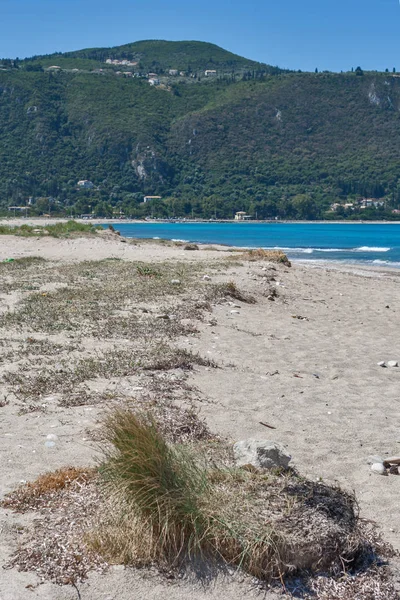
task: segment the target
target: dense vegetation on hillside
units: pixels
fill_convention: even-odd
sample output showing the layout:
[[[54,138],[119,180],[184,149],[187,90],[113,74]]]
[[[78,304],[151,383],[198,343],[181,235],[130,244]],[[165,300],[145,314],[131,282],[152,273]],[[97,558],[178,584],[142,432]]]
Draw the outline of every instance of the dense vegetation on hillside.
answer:
[[[108,216],[122,212],[128,216],[201,216],[207,218],[231,218],[236,210],[245,210],[259,218],[362,218],[397,217],[391,211],[400,206],[400,80],[396,74],[382,73],[291,73],[249,61],[210,44],[198,42],[167,42],[147,41],[109,49],[95,49],[18,61],[0,61],[0,207],[24,206],[30,197],[30,213],[93,214]],[[384,198],[386,207],[359,210],[356,202],[359,197]],[[137,61],[136,68],[105,64],[106,59]],[[332,203],[353,202],[351,209],[340,206],[337,213],[327,212]],[[158,85],[150,86],[147,74],[151,69],[159,76]],[[91,180],[92,189],[79,189],[77,180]],[[144,195],[159,196],[163,198],[142,204]],[[169,69],[183,70],[185,74],[171,77]],[[207,68],[217,72],[211,77],[204,75]],[[63,68],[47,70],[50,65]]]

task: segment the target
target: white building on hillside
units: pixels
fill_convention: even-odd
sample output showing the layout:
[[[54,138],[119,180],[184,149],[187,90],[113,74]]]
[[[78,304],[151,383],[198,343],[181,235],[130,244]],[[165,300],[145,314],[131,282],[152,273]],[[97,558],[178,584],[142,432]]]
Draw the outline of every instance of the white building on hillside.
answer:
[[[87,180],[81,180],[77,182],[77,186],[81,188],[87,189],[91,189],[94,188],[94,184],[91,181]]]

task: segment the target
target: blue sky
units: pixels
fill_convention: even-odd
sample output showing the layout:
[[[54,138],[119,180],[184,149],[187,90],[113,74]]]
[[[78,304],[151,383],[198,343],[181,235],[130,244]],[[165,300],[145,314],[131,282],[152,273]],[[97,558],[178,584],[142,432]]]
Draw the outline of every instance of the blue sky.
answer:
[[[198,40],[212,42],[243,56],[282,67],[305,70],[324,69],[338,71],[360,66],[365,69],[400,69],[400,3],[396,0],[274,0],[180,0],[0,0],[0,57],[20,57],[92,47],[112,46],[143,39]]]

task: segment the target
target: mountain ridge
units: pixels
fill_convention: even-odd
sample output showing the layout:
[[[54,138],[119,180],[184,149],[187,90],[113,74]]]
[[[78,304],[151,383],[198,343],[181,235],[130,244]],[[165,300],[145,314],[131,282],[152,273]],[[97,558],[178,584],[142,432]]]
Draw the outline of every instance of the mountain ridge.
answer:
[[[235,211],[243,209],[262,218],[330,218],[340,215],[351,218],[391,217],[400,204],[400,82],[397,74],[353,72],[340,74],[291,72],[245,59],[206,42],[172,42],[149,40],[107,49],[89,49],[16,62],[0,60],[0,206],[23,205],[32,197],[32,211],[81,213],[171,216],[175,215],[232,218]],[[359,197],[385,198],[386,209],[358,211]],[[354,208],[331,215],[330,204],[354,203]],[[162,196],[163,200],[142,205],[144,195]],[[92,181],[91,189],[79,189],[78,180]]]

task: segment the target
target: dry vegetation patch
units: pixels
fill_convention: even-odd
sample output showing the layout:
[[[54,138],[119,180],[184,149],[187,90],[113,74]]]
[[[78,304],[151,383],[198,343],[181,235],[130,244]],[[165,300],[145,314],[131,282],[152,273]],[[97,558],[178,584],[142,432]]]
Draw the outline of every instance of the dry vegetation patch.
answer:
[[[216,284],[212,284],[208,286],[206,297],[208,301],[213,302],[219,302],[230,298],[250,304],[255,304],[256,300],[254,297],[239,289],[234,281],[225,282]]]
[[[286,254],[280,250],[268,250],[260,248],[258,249],[254,249],[248,250],[244,252],[238,251],[239,253],[232,257],[233,260],[260,261],[266,261],[274,263],[282,264],[290,268],[291,264]]]
[[[53,472],[47,473],[38,477],[34,482],[29,482],[21,486],[11,493],[5,496],[1,503],[4,508],[10,508],[17,512],[23,513],[30,510],[36,510],[54,502],[55,497],[60,491],[70,487],[73,483],[83,485],[93,479],[96,473],[95,469],[86,468],[68,467],[64,467]]]

